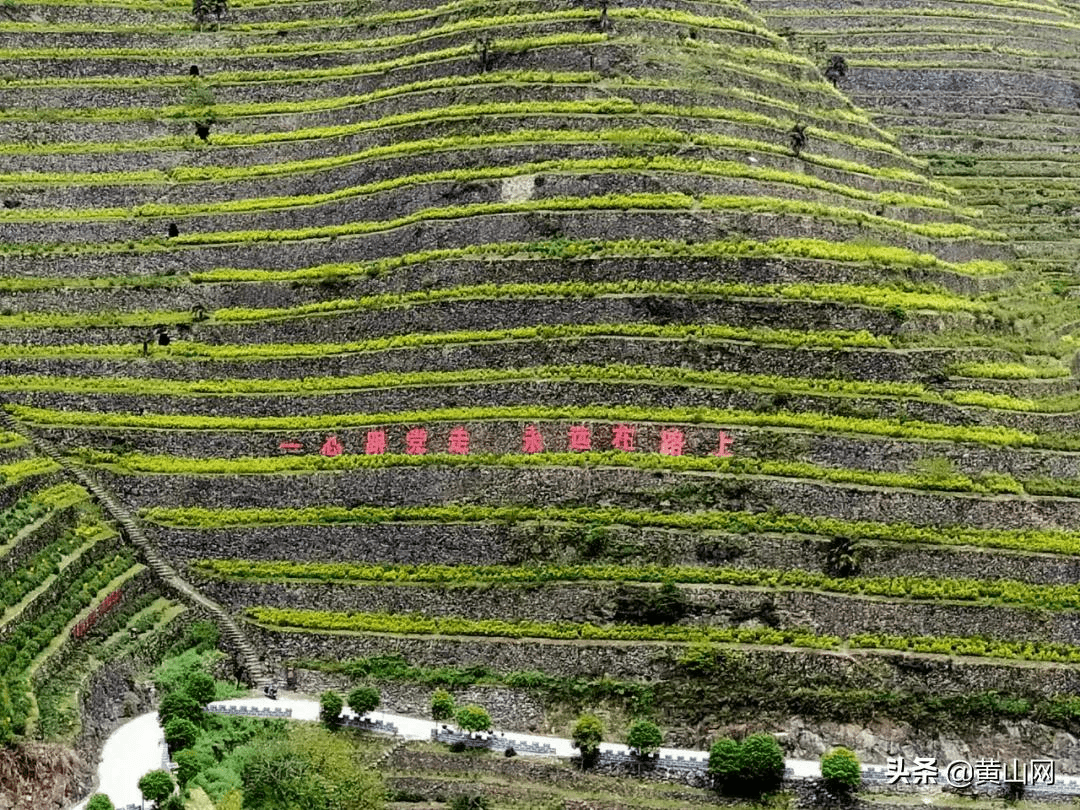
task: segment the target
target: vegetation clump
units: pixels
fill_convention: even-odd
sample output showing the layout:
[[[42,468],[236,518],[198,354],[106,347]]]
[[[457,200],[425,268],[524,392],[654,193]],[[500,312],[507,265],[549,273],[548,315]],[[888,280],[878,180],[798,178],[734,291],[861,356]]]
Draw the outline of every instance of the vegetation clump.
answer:
[[[320,720],[325,727],[331,730],[338,728],[341,723],[341,713],[344,706],[344,701],[338,693],[331,691],[324,691],[320,696],[319,702],[320,706],[319,711],[319,716]]]
[[[643,757],[649,756],[657,752],[663,743],[663,736],[659,727],[650,720],[640,719],[632,723],[626,733],[626,745],[636,754]]]
[[[740,742],[729,738],[723,738],[714,742],[710,750],[708,772],[713,778],[715,786],[722,791],[740,795],[759,795],[775,790],[780,784],[784,767],[783,753],[775,738],[771,734],[752,734]]]
[[[450,693],[445,690],[440,688],[435,690],[431,699],[431,713],[432,719],[438,722],[450,720],[455,716],[456,708],[454,700]]]
[[[362,716],[376,709],[380,703],[381,698],[378,690],[373,687],[357,687],[349,692],[347,696],[347,704],[355,713]]]
[[[156,808],[161,808],[165,802],[175,789],[175,784],[170,774],[163,770],[153,770],[141,777],[138,782],[138,787],[144,799],[153,803]]]
[[[583,764],[587,764],[595,760],[599,753],[604,733],[603,725],[599,718],[592,714],[585,713],[578,718],[573,728],[571,736],[574,747],[580,751]]]
[[[464,731],[473,732],[489,731],[492,727],[492,720],[487,710],[480,706],[473,704],[461,708],[456,711],[454,716],[456,724]]]
[[[857,789],[860,785],[862,780],[860,764],[854,752],[844,747],[837,747],[823,755],[820,761],[822,776],[826,783],[835,790],[850,791]]]

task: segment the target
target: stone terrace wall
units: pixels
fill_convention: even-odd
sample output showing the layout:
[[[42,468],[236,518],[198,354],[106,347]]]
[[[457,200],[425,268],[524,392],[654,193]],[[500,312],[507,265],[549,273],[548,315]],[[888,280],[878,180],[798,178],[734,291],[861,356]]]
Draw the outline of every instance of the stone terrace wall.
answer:
[[[168,557],[179,561],[211,557],[270,560],[287,558],[302,561],[355,561],[396,563],[511,564],[533,559],[580,560],[572,539],[584,537],[585,528],[553,524],[525,523],[515,524],[396,524],[344,526],[287,526],[256,529],[231,528],[213,531],[169,529],[149,526],[148,531]],[[797,568],[813,571],[827,571],[827,539],[796,535],[736,534],[614,527],[606,530],[607,539],[600,559],[671,565],[711,564],[740,567]],[[1080,558],[1058,555],[1021,553],[1001,550],[891,543],[863,542],[858,544],[861,574],[873,576],[919,575],[966,578],[1000,578],[1071,585],[1080,579]]]
[[[641,604],[659,585],[651,584],[618,585],[614,583],[548,583],[537,585],[342,585],[309,585],[293,583],[196,580],[192,581],[211,598],[236,610],[252,605],[348,612],[419,614],[426,616],[459,616],[474,619],[502,619],[510,615],[522,620],[611,622],[634,621],[633,604]],[[1080,613],[1073,611],[1034,611],[1022,608],[913,601],[894,601],[803,591],[684,585],[679,588],[688,600],[688,614],[680,624],[716,626],[738,625],[770,614],[783,627],[808,627],[821,634],[845,636],[858,632],[902,633],[910,635],[986,636],[1007,639],[1031,639],[1070,643],[1080,639]]]
[[[430,637],[271,631],[249,624],[248,633],[278,662],[314,657],[343,660],[378,655],[399,654],[415,665],[441,666],[487,666],[498,672],[542,669],[553,675],[576,676],[650,677],[662,679],[677,672],[677,660],[686,645],[643,642],[506,640],[477,637]],[[1010,693],[1016,686],[1020,675],[1029,693],[1045,696],[1065,694],[1080,690],[1080,667],[968,660],[877,651],[838,652],[744,647],[738,653],[742,662],[764,678],[781,678],[838,684],[858,684],[860,688],[876,688],[944,694],[996,690]]]
[[[125,500],[130,508],[197,505],[205,508],[268,507],[301,508],[316,502],[350,506],[425,506],[450,502],[498,504],[521,503],[537,505],[609,502],[613,504],[645,503],[657,493],[686,483],[687,475],[628,468],[383,467],[382,468],[305,476],[155,476],[152,490],[141,477],[98,472],[99,480]],[[717,507],[762,511],[771,508],[808,515],[857,521],[906,522],[921,526],[959,525],[975,528],[1025,527],[1069,529],[1080,523],[1080,500],[1006,496],[984,497],[964,494],[869,488],[785,479],[746,476],[709,480]]]

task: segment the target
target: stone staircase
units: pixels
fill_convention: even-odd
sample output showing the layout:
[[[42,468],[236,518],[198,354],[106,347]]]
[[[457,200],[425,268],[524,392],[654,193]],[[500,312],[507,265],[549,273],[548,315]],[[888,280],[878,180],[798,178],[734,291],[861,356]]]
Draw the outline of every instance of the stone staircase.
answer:
[[[178,598],[191,605],[203,609],[211,615],[223,632],[229,647],[237,651],[242,658],[252,685],[260,687],[272,684],[270,674],[260,659],[254,647],[227,610],[201,593],[181,577],[173,567],[167,563],[140,528],[128,509],[119,502],[86,471],[67,460],[52,443],[35,435],[5,410],[0,409],[0,420],[7,428],[25,437],[39,453],[56,461],[66,473],[89,491],[109,516],[119,524],[122,536],[139,550],[147,565],[158,579],[172,589]]]

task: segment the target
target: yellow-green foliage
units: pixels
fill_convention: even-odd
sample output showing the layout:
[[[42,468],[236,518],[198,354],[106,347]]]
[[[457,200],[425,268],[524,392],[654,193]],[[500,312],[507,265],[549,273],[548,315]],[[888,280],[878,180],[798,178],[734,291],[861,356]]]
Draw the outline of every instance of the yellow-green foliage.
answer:
[[[253,620],[270,626],[315,631],[433,635],[483,636],[516,639],[529,638],[538,639],[738,643],[770,646],[787,645],[829,650],[838,648],[844,640],[834,636],[816,634],[809,630],[760,628],[745,629],[684,625],[595,625],[591,623],[487,620],[475,620],[456,617],[363,613],[337,613],[285,608],[253,607],[246,612]],[[972,637],[909,637],[864,633],[851,636],[846,642],[853,648],[910,651],[923,653],[1065,663],[1080,663],[1080,646],[1042,642],[1011,642]]]
[[[568,22],[596,17],[594,11],[582,8],[461,19],[412,33],[353,40],[341,39],[298,43],[258,42],[239,47],[211,48],[194,48],[177,47],[168,49],[119,47],[97,48],[27,48],[16,50],[0,49],[0,58],[77,59],[115,57],[144,58],[189,57],[216,58],[268,55],[334,53],[384,49],[413,44],[430,38],[458,33],[479,32],[499,33],[496,29],[552,22]],[[647,20],[751,34],[770,43],[776,43],[780,39],[767,29],[740,20],[727,18],[718,15],[702,16],[667,9],[622,7],[610,9],[609,15],[614,18]],[[772,62],[777,60],[777,53],[769,53]]]
[[[575,340],[592,337],[620,337],[638,339],[706,341],[746,341],[767,345],[834,348],[849,347],[889,348],[893,344],[888,337],[848,331],[801,332],[793,330],[732,327],[721,325],[662,325],[625,323],[621,324],[566,324],[498,330],[407,334],[347,343],[280,344],[208,344],[176,340],[165,348],[154,347],[152,356],[191,360],[244,360],[301,358],[493,342],[542,340],[546,341]],[[141,344],[67,344],[47,346],[24,346],[20,344],[0,344],[0,357],[9,358],[49,357],[134,358],[143,357]]]
[[[219,245],[335,238],[385,232],[416,223],[537,211],[563,212],[644,210],[649,211],[732,210],[743,212],[814,218],[841,224],[872,227],[887,232],[891,230],[944,239],[1003,240],[1004,234],[982,230],[960,223],[912,223],[845,207],[769,197],[706,195],[699,197],[678,193],[642,193],[638,194],[612,194],[589,197],[553,197],[513,203],[486,203],[423,209],[392,219],[292,229],[204,232],[177,236],[171,239],[156,237],[127,242],[105,242],[82,245],[31,245],[16,243],[0,243],[0,253],[48,253],[57,251],[95,253],[160,251],[200,245]]]
[[[354,276],[379,276],[397,269],[426,263],[467,259],[484,259],[557,258],[562,261],[583,258],[636,257],[738,258],[775,257],[857,263],[896,269],[932,268],[968,275],[1001,275],[1009,270],[1003,262],[977,261],[962,263],[948,263],[931,254],[919,253],[900,247],[796,238],[782,238],[761,242],[744,239],[732,239],[692,243],[670,240],[560,240],[530,243],[514,242],[485,244],[425,251],[360,262],[326,264],[297,270],[266,270],[243,268],[223,268],[191,273],[189,277],[193,282],[280,281],[297,281]]]
[[[831,301],[872,307],[945,312],[987,312],[992,308],[988,303],[960,296],[926,285],[903,289],[894,287],[845,284],[749,284],[697,281],[684,282],[674,281],[626,280],[617,282],[568,282],[501,284],[488,283],[468,286],[425,289],[399,293],[383,293],[355,299],[332,299],[286,308],[255,309],[238,307],[217,309],[208,319],[212,322],[230,323],[286,319],[413,306],[450,301],[544,298],[590,298],[602,296],[654,295],[734,297],[778,297],[799,300]],[[93,326],[141,326],[191,322],[191,312],[154,310],[142,312],[73,313],[23,312],[0,316],[0,328],[25,328],[35,326],[58,328],[73,328]]]
[[[836,416],[811,412],[791,413],[782,411],[767,413],[701,408],[660,409],[625,406],[597,407],[593,406],[531,407],[522,406],[454,408],[375,414],[333,414],[291,417],[226,417],[180,414],[131,414],[67,411],[19,406],[7,406],[16,417],[38,425],[50,425],[147,429],[186,429],[287,431],[339,429],[418,422],[493,420],[578,420],[602,422],[622,421],[787,427],[829,432],[862,433],[912,439],[972,442],[1007,446],[1072,445],[1068,437],[1051,437],[999,426],[956,426],[910,420],[876,419]]]
[[[696,532],[714,531],[739,534],[792,534],[798,536],[847,537],[860,541],[1006,549],[1023,553],[1080,554],[1080,533],[1045,529],[974,529],[963,526],[917,526],[906,523],[881,523],[768,512],[706,511],[687,513],[667,513],[607,507],[535,507],[516,505],[508,506],[374,507],[312,507],[301,509],[260,508],[217,510],[198,507],[174,508],[155,507],[143,510],[143,518],[162,525],[194,529],[214,529],[251,526],[289,525],[370,524],[399,522],[490,523],[546,522],[658,528]]]
[[[362,298],[328,300],[289,308],[269,309],[225,308],[213,312],[214,320],[227,322],[303,317],[310,315],[358,311],[452,300],[546,297],[592,297],[608,295],[657,295],[756,297],[778,297],[807,300],[833,301],[881,308],[898,307],[905,309],[947,312],[986,312],[990,307],[986,303],[925,286],[908,290],[882,286],[802,283],[782,284],[752,284],[694,281],[689,282],[625,280],[616,282],[588,282],[578,281],[545,283],[489,284],[444,288],[432,288],[402,293],[373,295]]]
[[[273,626],[335,631],[388,633],[491,636],[518,639],[527,638],[595,640],[705,642],[782,645],[791,645],[834,649],[839,646],[840,639],[803,630],[776,630],[769,628],[738,629],[676,625],[670,626],[623,625],[596,626],[590,623],[486,620],[475,620],[452,617],[428,617],[365,613],[334,613],[304,610],[255,607],[246,611],[253,620]]]
[[[28,478],[60,470],[60,465],[48,458],[42,457],[32,457],[6,464],[0,465],[0,485],[9,486]]]
[[[915,576],[879,577],[834,577],[811,571],[742,568],[601,564],[558,565],[544,564],[511,567],[498,565],[411,565],[211,559],[191,563],[196,572],[225,579],[270,581],[289,580],[346,583],[467,583],[532,584],[548,582],[634,581],[639,582],[697,584],[815,590],[852,595],[939,601],[964,601],[1028,605],[1039,609],[1080,610],[1080,587],[1073,585],[1042,585],[1010,580],[985,580]]]
[[[817,480],[840,484],[995,494],[1023,494],[1023,486],[1010,476],[1000,474],[976,480],[957,474],[947,476],[882,472],[826,467],[801,462],[760,460],[746,457],[674,457],[648,453],[594,452],[495,455],[475,453],[467,456],[435,453],[422,455],[394,454],[369,455],[353,454],[330,458],[320,455],[224,458],[191,458],[166,455],[119,454],[83,449],[80,454],[86,463],[107,466],[115,472],[134,474],[227,475],[275,474],[289,472],[337,471],[402,466],[456,466],[551,467],[605,466],[771,476]],[[1080,492],[1080,483],[1072,485]]]
[[[639,157],[610,157],[587,159],[562,159],[514,165],[487,166],[467,169],[453,169],[387,178],[358,186],[341,188],[329,192],[287,197],[262,196],[218,202],[177,204],[145,203],[132,208],[118,207],[28,209],[0,210],[0,220],[16,222],[128,219],[135,217],[166,217],[175,218],[269,211],[327,204],[416,185],[440,182],[468,182],[546,173],[583,174],[631,172],[670,173],[745,179],[770,184],[784,184],[874,203],[921,208],[946,209],[950,204],[937,198],[891,192],[875,193],[793,172],[763,167],[754,167],[738,161],[715,161],[691,160],[662,155]]]
[[[366,375],[275,379],[269,378],[190,381],[116,377],[0,377],[0,391],[74,391],[99,394],[137,394],[192,397],[215,396],[274,395],[295,397],[385,388],[509,383],[520,381],[537,382],[582,381],[667,386],[672,385],[837,397],[899,399],[984,407],[990,409],[1039,412],[1059,412],[1080,409],[1080,396],[1051,397],[1043,401],[975,391],[950,390],[936,391],[917,383],[852,381],[829,378],[805,378],[717,371],[697,371],[680,367],[611,365],[607,366],[567,365],[502,369],[478,368],[453,371],[383,372]],[[608,331],[586,330],[579,334],[568,332],[567,337],[597,336]],[[418,340],[412,346],[441,345],[454,341]],[[381,342],[383,348],[397,347],[387,339]],[[528,330],[530,337],[541,338],[534,330]],[[224,353],[213,355],[219,359],[229,355]]]
[[[1030,366],[1018,363],[961,363],[950,367],[950,373],[961,376],[992,379],[1009,379],[1013,380],[1028,379],[1043,379],[1065,377],[1069,375],[1069,370],[1063,366]]]
[[[782,377],[773,375],[715,371],[696,371],[679,367],[613,365],[609,366],[576,365],[529,367],[503,369],[481,368],[456,371],[382,372],[367,375],[275,379],[265,378],[191,381],[183,380],[112,377],[0,377],[0,391],[65,391],[102,394],[136,394],[176,396],[285,395],[290,397],[382,388],[457,385],[514,381],[561,381],[568,380],[643,383],[773,391],[793,393],[894,397],[941,401],[919,383],[885,382],[864,382],[830,379]]]
[[[705,106],[684,107],[655,103],[639,103],[627,98],[613,96],[602,100],[582,101],[540,101],[461,104],[394,114],[379,119],[358,121],[354,123],[265,132],[215,134],[214,148],[251,146],[294,141],[348,137],[384,129],[399,130],[403,127],[482,117],[543,116],[632,116],[638,127],[642,118],[661,118],[666,126],[672,117],[690,120],[722,121],[764,128],[782,136],[791,123],[759,113],[735,108],[720,108]],[[0,144],[0,153],[19,153],[54,154],[87,152],[142,151],[181,147],[198,148],[198,140],[190,137],[169,136],[126,143],[118,141],[102,143],[54,143],[30,147],[23,143]],[[826,129],[814,129],[815,142],[838,142],[873,152],[880,151],[899,156],[903,155],[892,145]],[[859,170],[859,165],[825,158],[814,158],[811,150],[806,157],[836,168]],[[735,144],[740,141],[723,140],[723,136],[696,135],[690,136],[706,145]],[[919,180],[921,176],[908,170],[895,169],[897,179]],[[762,149],[777,154],[788,154],[784,147],[772,144]],[[457,49],[456,56],[472,56],[470,47]],[[577,35],[558,35],[544,40],[578,39]],[[758,141],[744,141],[744,145],[757,149]],[[419,53],[409,60],[428,55]]]
[[[17,433],[0,430],[0,449],[10,449],[27,444],[26,439]]]

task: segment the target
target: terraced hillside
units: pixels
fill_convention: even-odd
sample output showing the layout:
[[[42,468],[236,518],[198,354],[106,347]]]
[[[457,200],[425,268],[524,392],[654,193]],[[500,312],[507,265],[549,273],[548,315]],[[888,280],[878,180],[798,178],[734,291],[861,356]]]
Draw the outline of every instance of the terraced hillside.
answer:
[[[862,30],[839,37],[851,69],[836,89],[788,28],[830,37],[833,16],[738,0],[677,0],[598,6],[553,2],[233,2],[223,23],[197,30],[185,2],[14,2],[0,26],[0,183],[2,395],[17,422],[57,445],[138,517],[159,552],[207,595],[231,609],[280,676],[295,665],[364,674],[425,684],[437,666],[543,695],[552,727],[572,708],[608,701],[615,715],[653,712],[673,743],[702,743],[728,723],[812,729],[791,741],[793,754],[817,754],[823,735],[878,760],[919,737],[919,756],[935,754],[945,739],[997,744],[984,721],[1023,721],[1001,755],[1043,751],[1056,729],[1074,729],[1080,655],[1076,590],[1080,393],[1071,374],[1068,223],[986,204],[996,169],[974,159],[979,186],[907,152],[889,130],[922,131],[945,103],[875,120],[844,93],[870,67],[855,56]],[[1072,8],[1014,3],[999,13],[1036,16],[1064,43],[1077,23]],[[950,109],[990,128],[996,119],[974,99]],[[895,16],[933,27],[940,13],[900,7]],[[865,83],[852,97],[877,111],[887,107]],[[1058,83],[1070,82],[1069,57],[1053,56]],[[1071,748],[1055,757],[1080,768]]]
[[[755,0],[750,4],[801,51],[812,53],[823,66],[830,56],[843,56],[849,69],[838,84],[856,103],[873,113],[875,122],[898,134],[905,151],[928,161],[935,177],[964,192],[966,201],[984,213],[986,224],[1011,234],[1022,266],[1061,276],[1055,295],[1072,282],[1069,272],[1076,257],[1074,199],[1076,183],[1074,130],[1077,102],[1073,53],[1080,36],[1075,2],[1005,2],[957,0],[925,9],[914,4],[877,0],[846,8],[818,0],[794,5],[773,0]]]
[[[164,597],[134,553],[91,500],[86,489],[63,480],[59,464],[35,453],[17,432],[0,434],[0,563],[4,573],[0,589],[0,742],[36,739],[65,744],[83,753],[104,730],[83,721],[80,710],[106,664],[154,650],[159,638],[183,609]],[[80,769],[63,768],[61,749],[45,747],[27,750],[23,762],[38,775],[38,782],[20,786],[16,801],[46,807],[75,795],[71,779]],[[7,780],[13,775],[7,749],[3,751],[4,778],[0,792],[6,799],[17,786]]]

